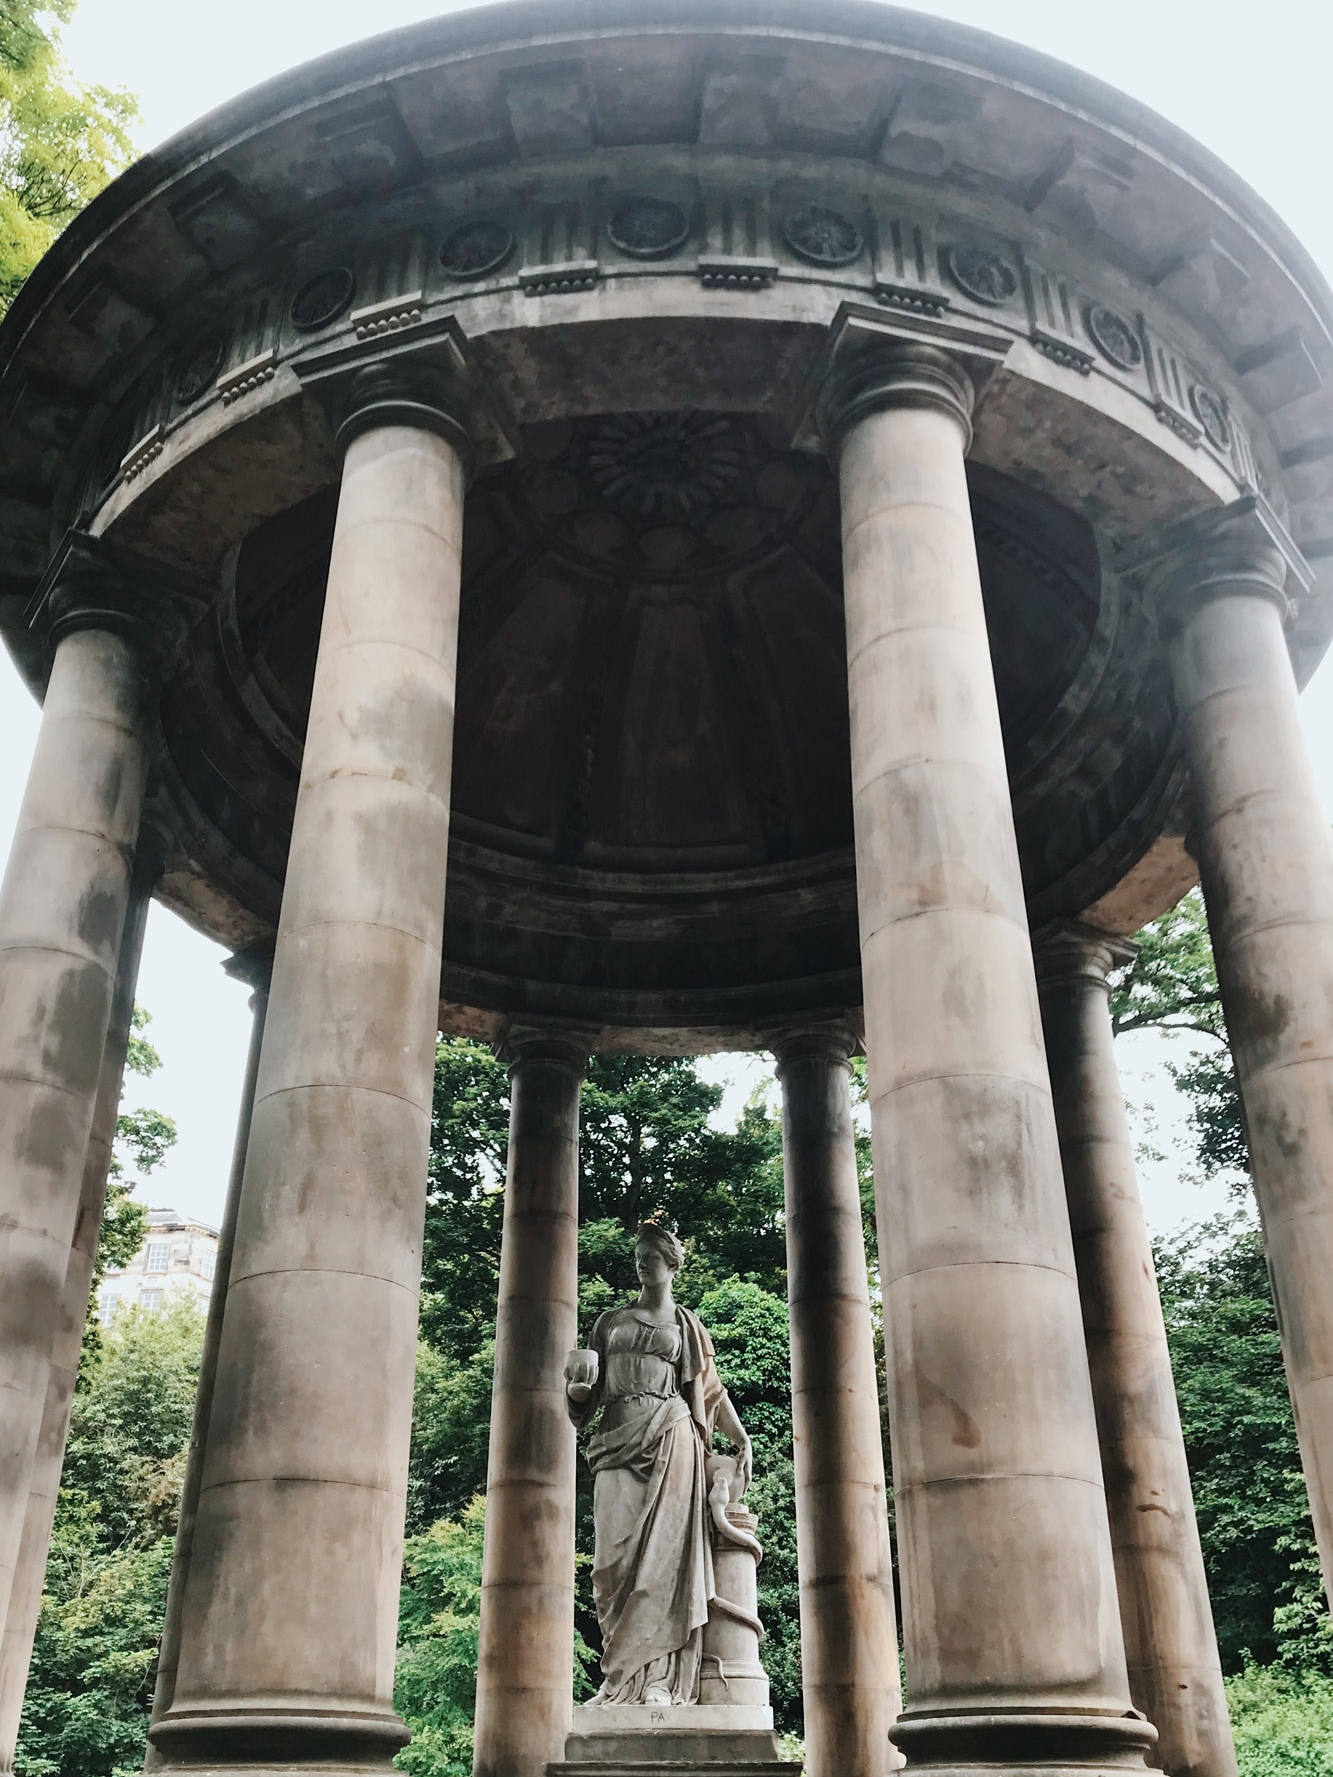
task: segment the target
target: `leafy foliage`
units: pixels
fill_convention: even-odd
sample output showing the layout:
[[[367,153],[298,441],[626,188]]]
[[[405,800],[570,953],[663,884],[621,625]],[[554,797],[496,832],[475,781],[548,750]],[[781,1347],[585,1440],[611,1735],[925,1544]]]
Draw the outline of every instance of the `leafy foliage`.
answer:
[[[755,1480],[745,1502],[758,1518],[764,1557],[759,1569],[759,1613],[766,1631],[760,1654],[770,1681],[775,1720],[780,1729],[797,1732],[802,1726],[799,1602],[795,1521],[789,1325],[786,1301],[752,1282],[733,1279],[715,1286],[700,1299],[698,1309],[715,1342],[719,1371],[755,1448]]]
[[[1236,1674],[1250,1661],[1333,1674],[1333,1648],[1259,1232],[1246,1215],[1208,1223],[1157,1247],[1158,1273],[1223,1669]]]
[[[1187,1031],[1217,1039],[1225,1039],[1225,1028],[1202,895],[1197,889],[1186,895],[1175,907],[1136,934],[1137,956],[1116,975],[1110,1000],[1115,1035],[1146,1028]]]
[[[153,1668],[165,1607],[178,1499],[202,1342],[203,1316],[188,1298],[153,1313],[133,1308],[119,1314],[91,1355],[85,1346],[16,1762],[17,1777],[116,1777],[140,1767],[151,1702]]]
[[[1137,957],[1113,978],[1110,1003],[1115,1034],[1153,1028],[1169,1033],[1189,1033],[1207,1039],[1206,1047],[1192,1046],[1184,1060],[1167,1062],[1167,1072],[1190,1102],[1189,1123],[1195,1139],[1197,1160],[1202,1178],[1230,1178],[1234,1196],[1244,1199],[1249,1193],[1249,1159],[1242,1104],[1227,1036],[1202,895],[1197,889],[1184,897],[1175,908],[1137,933]]]
[[[204,1318],[192,1296],[171,1296],[161,1309],[122,1308],[104,1334],[95,1363],[86,1369],[73,1406],[63,1477],[63,1491],[83,1497],[94,1513],[100,1546],[109,1554],[125,1546],[146,1544],[174,1529],[176,1502],[193,1413]]]
[[[15,1766],[17,1777],[125,1777],[141,1769],[152,1690],[152,1672],[164,1615],[172,1549],[169,1536],[109,1556],[99,1551],[96,1521],[64,1503],[49,1566]]]
[[[76,0],[2,0],[0,7],[0,313],[7,307],[25,278],[62,229],[134,156],[129,131],[138,117],[137,103],[124,91],[75,81],[60,56],[59,27],[73,16]]]
[[[398,1768],[419,1777],[471,1777],[484,1527],[484,1501],[479,1497],[470,1501],[455,1521],[443,1520],[406,1543],[399,1620],[399,1644],[395,1683],[395,1704],[412,1732],[413,1740],[394,1760]],[[597,1656],[576,1633],[572,1679],[575,1698],[590,1695],[598,1682],[592,1675]]]
[[[1227,1698],[1233,1726],[1240,1777],[1333,1777],[1333,1681],[1317,1674],[1293,1672],[1283,1667],[1264,1668],[1250,1665],[1226,1681]]]
[[[464,1508],[457,1521],[442,1520],[406,1543],[399,1620],[399,1645],[395,1684],[395,1705],[412,1731],[413,1741],[397,1756],[396,1765],[416,1777],[471,1777],[485,1504],[479,1497]]]

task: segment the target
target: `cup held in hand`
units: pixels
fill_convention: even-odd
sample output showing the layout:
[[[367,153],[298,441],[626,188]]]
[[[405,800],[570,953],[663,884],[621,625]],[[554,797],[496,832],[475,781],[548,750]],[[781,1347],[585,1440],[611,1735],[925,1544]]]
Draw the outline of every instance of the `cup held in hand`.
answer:
[[[596,1384],[599,1376],[599,1355],[595,1349],[576,1349],[568,1354],[565,1367],[566,1382],[590,1388]]]

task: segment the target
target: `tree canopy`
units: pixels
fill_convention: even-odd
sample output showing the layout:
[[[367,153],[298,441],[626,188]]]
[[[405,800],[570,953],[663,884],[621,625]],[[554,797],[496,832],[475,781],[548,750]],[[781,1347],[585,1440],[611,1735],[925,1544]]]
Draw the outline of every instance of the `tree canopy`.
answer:
[[[0,0],[0,314],[5,310],[36,263],[67,223],[134,157],[130,131],[139,116],[136,102],[126,91],[78,82],[67,68],[60,50],[60,26],[72,18],[77,0]]]

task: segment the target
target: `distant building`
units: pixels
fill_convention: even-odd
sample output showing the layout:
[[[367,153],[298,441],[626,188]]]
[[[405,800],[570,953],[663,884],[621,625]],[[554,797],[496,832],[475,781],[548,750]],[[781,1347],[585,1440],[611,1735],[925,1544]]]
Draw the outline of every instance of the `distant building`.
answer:
[[[109,1322],[118,1308],[129,1304],[156,1310],[170,1299],[190,1294],[202,1310],[211,1295],[218,1243],[218,1230],[171,1208],[150,1208],[147,1235],[135,1258],[124,1268],[109,1270],[99,1291],[98,1306],[102,1322]]]

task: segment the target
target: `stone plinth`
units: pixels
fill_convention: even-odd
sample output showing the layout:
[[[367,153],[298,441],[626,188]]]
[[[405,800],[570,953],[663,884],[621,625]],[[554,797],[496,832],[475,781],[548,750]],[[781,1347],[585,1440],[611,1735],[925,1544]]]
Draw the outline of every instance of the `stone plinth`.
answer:
[[[564,1760],[548,1767],[549,1777],[637,1777],[641,1772],[663,1777],[684,1777],[693,1772],[739,1772],[744,1777],[797,1777],[801,1766],[782,1759],[770,1707],[755,1705],[701,1705],[651,1706],[582,1705],[573,1711],[573,1730],[567,1740]]]

